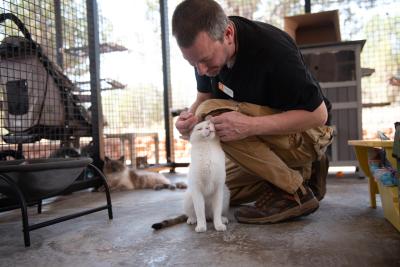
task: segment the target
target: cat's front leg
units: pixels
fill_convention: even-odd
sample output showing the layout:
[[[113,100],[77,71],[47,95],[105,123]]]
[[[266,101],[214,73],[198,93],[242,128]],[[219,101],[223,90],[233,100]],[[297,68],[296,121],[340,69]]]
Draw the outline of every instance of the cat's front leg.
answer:
[[[205,232],[207,229],[206,225],[205,208],[205,203],[203,195],[199,192],[192,192],[192,196],[194,208],[196,216],[197,221],[197,225],[195,229],[196,232]]]
[[[197,220],[196,219],[196,215],[194,209],[193,201],[191,192],[189,191],[188,190],[185,194],[184,199],[184,211],[187,217],[188,217],[187,222],[187,224],[196,224]]]
[[[220,186],[215,193],[212,200],[213,216],[213,220],[215,229],[218,231],[224,231],[226,230],[226,226],[223,222],[222,215],[223,195],[223,190],[222,186]],[[226,219],[224,216],[224,220],[226,223]]]

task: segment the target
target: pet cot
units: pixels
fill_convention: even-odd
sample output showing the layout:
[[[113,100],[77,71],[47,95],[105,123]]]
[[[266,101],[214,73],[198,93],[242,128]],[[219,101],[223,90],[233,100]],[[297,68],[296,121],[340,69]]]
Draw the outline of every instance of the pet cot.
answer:
[[[3,127],[9,132],[1,137],[6,143],[19,145],[17,151],[9,150],[0,154],[0,160],[10,156],[17,158],[23,158],[22,151],[22,144],[36,142],[43,138],[51,140],[60,140],[67,143],[72,137],[91,136],[91,122],[90,113],[82,106],[79,97],[72,93],[78,90],[68,77],[62,73],[59,67],[50,60],[43,51],[42,47],[32,39],[31,35],[25,26],[13,13],[0,14],[0,24],[8,19],[14,22],[23,36],[8,36],[3,39],[0,44],[0,88],[3,92],[2,113]]]
[[[21,209],[24,240],[25,246],[30,246],[30,231],[99,211],[107,209],[108,213],[109,219],[113,218],[110,194],[106,179],[102,172],[95,166],[91,164],[92,158],[69,158],[67,159],[47,159],[15,160],[4,161],[0,162],[0,192],[7,197],[0,198],[0,211],[5,211],[18,208]],[[38,205],[38,212],[41,213],[41,200],[59,195],[69,190],[68,189],[86,169],[90,169],[92,173],[99,177],[97,180],[99,184],[104,186],[105,190],[107,204],[102,206],[97,207],[39,223],[29,224],[29,220],[27,210],[28,205]]]

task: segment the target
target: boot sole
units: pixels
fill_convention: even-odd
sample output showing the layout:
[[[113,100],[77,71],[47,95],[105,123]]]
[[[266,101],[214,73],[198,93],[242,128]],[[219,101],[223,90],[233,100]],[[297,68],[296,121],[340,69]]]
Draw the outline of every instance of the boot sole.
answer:
[[[306,216],[316,211],[319,207],[319,203],[316,198],[314,198],[304,203],[301,206],[297,206],[293,208],[287,210],[281,213],[273,215],[268,217],[256,218],[249,218],[237,216],[235,215],[236,220],[241,223],[256,224],[262,224],[275,223],[301,216]]]

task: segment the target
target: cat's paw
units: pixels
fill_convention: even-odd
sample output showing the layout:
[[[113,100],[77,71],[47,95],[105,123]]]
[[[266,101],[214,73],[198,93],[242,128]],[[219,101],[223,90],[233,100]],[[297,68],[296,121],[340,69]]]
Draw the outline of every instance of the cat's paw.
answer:
[[[176,188],[176,186],[172,184],[170,184],[169,186],[168,184],[168,189],[173,190],[177,189]]]
[[[201,232],[205,232],[207,229],[206,224],[198,224],[195,229],[195,231],[199,233]]]
[[[176,188],[181,189],[187,189],[187,184],[183,182],[178,182],[176,183],[175,184]]]
[[[191,224],[196,224],[197,221],[196,218],[190,218],[190,216],[187,220],[187,224],[193,225]]]
[[[221,220],[223,224],[228,224],[229,223],[229,219],[227,217],[221,216]]]
[[[154,190],[158,191],[166,188],[167,186],[163,184],[157,184],[153,186],[153,190]]]
[[[217,231],[226,231],[226,229],[227,229],[225,224],[215,224],[214,226]]]

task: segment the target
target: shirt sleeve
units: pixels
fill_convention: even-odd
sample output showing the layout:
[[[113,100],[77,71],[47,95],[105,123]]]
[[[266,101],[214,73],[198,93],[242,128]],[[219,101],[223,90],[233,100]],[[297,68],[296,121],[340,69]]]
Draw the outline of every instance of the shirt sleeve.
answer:
[[[200,92],[207,93],[212,92],[211,78],[204,75],[202,76],[198,75],[198,74],[195,68],[195,75],[197,83],[197,90]]]

